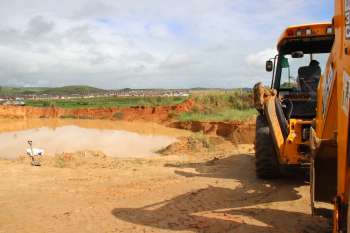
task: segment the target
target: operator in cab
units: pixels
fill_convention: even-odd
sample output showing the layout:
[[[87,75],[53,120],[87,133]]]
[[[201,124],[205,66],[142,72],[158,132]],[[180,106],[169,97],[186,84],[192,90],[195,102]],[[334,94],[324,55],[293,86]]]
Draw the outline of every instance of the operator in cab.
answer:
[[[308,93],[313,94],[311,93],[316,93],[318,84],[321,74],[321,69],[318,61],[316,60],[311,60],[310,64],[307,66],[300,67],[298,71],[298,85],[301,92]]]

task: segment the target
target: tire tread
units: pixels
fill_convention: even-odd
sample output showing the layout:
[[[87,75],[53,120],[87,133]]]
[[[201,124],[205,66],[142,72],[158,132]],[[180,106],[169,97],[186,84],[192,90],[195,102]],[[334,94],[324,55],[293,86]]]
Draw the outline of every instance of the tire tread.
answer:
[[[264,179],[271,179],[280,177],[280,167],[274,147],[273,142],[268,125],[266,119],[263,115],[258,115],[256,122],[256,128],[255,151],[256,149],[255,156],[256,156],[255,163],[256,173],[257,177]]]

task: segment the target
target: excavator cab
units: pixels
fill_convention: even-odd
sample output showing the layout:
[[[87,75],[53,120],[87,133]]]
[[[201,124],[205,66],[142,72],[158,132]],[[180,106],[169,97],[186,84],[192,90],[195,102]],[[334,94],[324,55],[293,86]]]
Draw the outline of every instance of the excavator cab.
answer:
[[[291,27],[286,30],[282,36],[278,44],[278,49],[279,53],[275,58],[277,62],[272,79],[271,88],[277,90],[277,94],[281,100],[285,100],[289,108],[290,116],[286,118],[309,119],[313,119],[316,114],[316,94],[318,83],[320,79],[323,67],[325,66],[334,41],[334,36],[331,24],[315,24],[313,25]]]
[[[278,53],[274,58],[269,59],[266,63],[266,70],[272,73],[272,80],[270,88],[265,88],[262,83],[256,84],[254,88],[254,102],[256,107],[260,114],[257,118],[255,147],[256,151],[256,172],[258,177],[263,178],[272,178],[279,177],[284,168],[291,167],[299,167],[308,166],[310,159],[310,151],[309,134],[312,122],[316,115],[317,97],[317,87],[323,71],[321,68],[326,66],[327,59],[331,51],[334,40],[333,26],[328,23],[306,25],[288,27],[283,33],[277,45]]]

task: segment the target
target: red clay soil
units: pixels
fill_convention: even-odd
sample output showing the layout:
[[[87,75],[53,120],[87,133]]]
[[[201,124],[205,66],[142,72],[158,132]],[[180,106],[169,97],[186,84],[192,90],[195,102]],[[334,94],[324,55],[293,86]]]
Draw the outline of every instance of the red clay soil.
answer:
[[[204,134],[209,135],[220,136],[236,144],[249,144],[254,143],[255,129],[255,124],[251,121],[244,122],[238,121],[234,121],[230,122],[175,122],[168,125],[175,128],[190,130],[193,132],[200,132]]]
[[[70,118],[93,119],[114,119],[130,121],[137,120],[141,120],[157,122],[161,122],[168,121],[171,117],[172,114],[178,114],[178,113],[190,111],[194,105],[194,100],[190,99],[179,105],[171,106],[147,107],[142,106],[126,108],[90,108],[70,109],[54,107],[50,107],[42,108],[26,106],[21,107],[15,106],[0,106],[0,117],[19,118]]]
[[[195,103],[194,99],[189,99],[182,104],[171,106],[147,107],[143,106],[124,108],[86,108],[74,109],[54,107],[45,107],[15,106],[0,106],[0,118],[66,118],[89,119],[104,119],[130,121],[138,121],[140,120],[166,124],[170,127],[181,129],[189,130],[193,132],[202,132],[203,134],[215,136],[220,136],[236,144],[250,144],[254,142],[255,128],[255,124],[250,121],[242,122],[238,121],[226,122],[176,122],[168,123],[173,120],[172,117],[183,112],[188,112],[194,107]]]

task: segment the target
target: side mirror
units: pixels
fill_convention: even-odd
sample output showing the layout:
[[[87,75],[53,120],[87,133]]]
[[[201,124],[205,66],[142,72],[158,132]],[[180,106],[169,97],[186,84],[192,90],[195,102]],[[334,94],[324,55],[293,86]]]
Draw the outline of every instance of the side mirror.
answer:
[[[291,53],[292,58],[303,58],[304,56],[304,55],[303,51],[295,51]]]
[[[266,71],[269,72],[273,71],[273,66],[274,66],[272,61],[271,60],[267,60],[269,61],[266,61]]]

